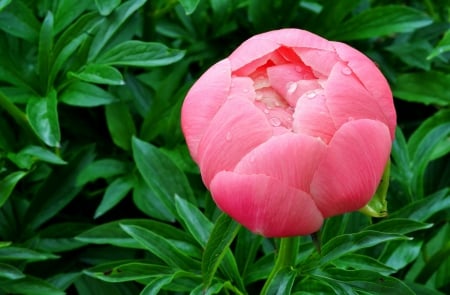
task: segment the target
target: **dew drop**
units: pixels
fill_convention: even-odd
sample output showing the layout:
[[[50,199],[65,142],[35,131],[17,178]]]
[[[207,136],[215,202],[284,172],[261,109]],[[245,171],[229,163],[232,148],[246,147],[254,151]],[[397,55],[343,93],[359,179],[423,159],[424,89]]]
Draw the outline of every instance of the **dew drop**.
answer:
[[[281,125],[281,121],[280,119],[276,117],[272,117],[270,120],[271,125],[275,127],[279,127]]]
[[[288,82],[288,91],[287,89],[288,94],[292,94],[296,91],[298,84],[294,82],[290,82],[289,84]]]
[[[312,99],[315,97],[316,97],[317,93],[315,91],[311,91],[313,92],[309,92],[307,95],[307,98]]]
[[[232,137],[232,136],[231,132],[227,132],[226,136],[226,140],[229,141],[231,141]]]
[[[341,72],[343,73],[341,74],[347,75],[347,76],[352,74],[352,70],[348,67],[343,67],[345,68],[342,68]]]

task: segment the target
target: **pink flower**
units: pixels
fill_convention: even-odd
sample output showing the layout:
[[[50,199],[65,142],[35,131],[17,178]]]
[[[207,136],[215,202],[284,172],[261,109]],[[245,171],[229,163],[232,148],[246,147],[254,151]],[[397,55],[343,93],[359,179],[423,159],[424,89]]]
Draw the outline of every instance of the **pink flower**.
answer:
[[[192,87],[186,97],[182,110],[182,127],[191,155],[200,168],[203,180],[219,208],[252,231],[268,237],[281,237],[310,234],[321,228],[324,218],[360,209],[369,201],[376,190],[389,157],[396,124],[396,115],[389,85],[374,63],[360,52],[343,43],[331,42],[309,32],[296,29],[283,29],[257,35],[244,42],[227,58],[213,65]]]

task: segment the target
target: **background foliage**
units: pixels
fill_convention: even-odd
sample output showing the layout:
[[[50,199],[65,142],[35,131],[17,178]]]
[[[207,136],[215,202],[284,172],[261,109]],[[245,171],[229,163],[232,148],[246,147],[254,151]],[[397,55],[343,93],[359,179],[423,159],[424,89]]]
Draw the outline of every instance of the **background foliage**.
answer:
[[[251,234],[218,211],[201,182],[197,168],[190,159],[180,130],[179,114],[182,101],[190,86],[207,67],[226,56],[241,42],[254,34],[275,28],[292,27],[306,29],[330,39],[347,42],[374,59],[388,79],[394,92],[399,126],[393,150],[387,218],[372,220],[357,212],[329,219],[315,239],[302,237],[295,267],[278,271],[266,292],[273,294],[450,294],[450,109],[450,1],[318,0],[147,0],[0,0],[0,294],[146,294],[258,294],[272,269],[278,241]]]

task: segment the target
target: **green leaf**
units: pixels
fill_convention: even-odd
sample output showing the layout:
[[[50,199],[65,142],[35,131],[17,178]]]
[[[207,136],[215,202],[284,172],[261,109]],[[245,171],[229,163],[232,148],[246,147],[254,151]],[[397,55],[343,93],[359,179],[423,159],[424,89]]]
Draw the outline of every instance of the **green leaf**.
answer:
[[[427,229],[431,228],[434,225],[430,224],[424,223],[409,219],[405,218],[389,218],[368,226],[363,230],[368,230],[388,233],[403,234],[407,234],[415,231]]]
[[[38,40],[39,33],[38,29],[40,26],[39,22],[32,11],[24,2],[20,1],[14,1],[5,7],[0,13],[0,29],[7,33],[17,37],[22,38],[32,43]]]
[[[30,249],[21,247],[11,246],[9,247],[0,248],[0,261],[19,261],[30,262],[43,261],[51,259],[55,259],[59,257],[50,253],[40,252]]]
[[[142,177],[154,192],[155,196],[159,198],[174,215],[176,214],[174,203],[174,198],[176,194],[190,200],[194,200],[192,190],[186,177],[178,167],[163,153],[156,147],[137,138],[133,138],[132,142],[133,158]]]
[[[0,3],[0,12],[11,3],[12,0],[1,0]]]
[[[405,40],[400,40],[396,43],[385,48],[400,59],[406,64],[427,71],[429,71],[431,67],[431,62],[425,58],[432,51],[432,47],[428,40],[422,40],[415,41],[405,42]]]
[[[109,50],[100,56],[95,62],[99,64],[128,66],[147,67],[164,66],[178,61],[182,59],[185,53],[184,51],[176,49],[172,49],[160,43],[131,40],[132,41],[126,41]]]
[[[70,84],[66,90],[62,93],[60,99],[63,103],[74,106],[87,107],[91,107],[109,104],[118,101],[118,99],[110,93],[95,85],[88,83],[76,81],[76,82]]]
[[[42,24],[40,32],[38,52],[38,71],[40,80],[41,88],[43,91],[43,93],[47,93],[51,86],[49,83],[50,81],[48,80],[50,71],[52,57],[53,43],[53,25],[54,21],[52,12],[48,11],[46,16]]]
[[[113,284],[106,282],[101,281],[87,276],[80,276],[74,283],[76,290],[75,294],[92,295],[108,294],[109,295],[134,295],[139,294],[140,290],[138,287],[133,284],[122,283],[120,284]]]
[[[267,290],[267,295],[278,295],[291,294],[291,292],[297,273],[296,271],[289,267],[287,267],[279,270],[272,281]]]
[[[89,165],[84,168],[79,174],[77,178],[77,186],[83,186],[89,182],[92,182],[100,178],[108,179],[108,178],[116,176],[127,173],[127,167],[126,163],[116,159],[101,159],[93,162]]]
[[[201,0],[179,0],[180,4],[182,5],[185,10],[186,14],[188,14],[188,15],[193,13],[198,5],[200,1]]]
[[[368,9],[357,15],[340,25],[335,27],[335,30],[329,33],[329,38],[337,40],[350,40],[370,38],[384,36],[396,33],[407,32],[411,32],[418,28],[420,28],[430,24],[432,21],[427,15],[420,11],[403,5],[388,5],[386,6],[380,6]]]
[[[57,165],[63,165],[67,164],[67,162],[61,159],[59,156],[45,148],[38,146],[33,145],[29,145],[21,150],[18,154],[18,156],[25,155],[31,156],[37,159],[38,160]]]
[[[368,292],[371,294],[397,294],[412,295],[414,294],[411,289],[406,286],[401,280],[393,277],[384,276],[376,272],[361,270],[346,270],[330,268],[323,271],[319,271],[313,276],[315,276],[326,281],[335,281],[340,282],[358,291]]]
[[[398,240],[404,240],[409,239],[402,235],[398,234],[378,232],[376,231],[367,230],[352,234],[346,234],[338,236],[332,239],[323,246],[321,252],[319,261],[320,265],[328,264],[329,262],[342,256],[365,248],[372,247],[381,243],[389,241]],[[311,257],[314,257],[318,254],[316,254]]]
[[[123,230],[131,236],[145,248],[158,257],[170,266],[186,270],[194,270],[198,269],[200,265],[197,261],[193,259],[181,252],[179,250],[172,242],[157,234],[150,230],[138,226],[126,225],[122,224],[121,226]]]
[[[76,249],[86,245],[85,243],[79,241],[74,239],[74,237],[87,229],[88,225],[82,223],[70,222],[66,222],[62,223],[55,223],[50,225],[44,229],[39,231],[40,232],[28,241],[33,245],[34,249],[46,252],[56,253],[68,251]]]
[[[440,106],[448,106],[450,102],[450,94],[447,87],[450,83],[450,74],[446,74],[442,72],[432,71],[427,72],[417,73],[407,73],[399,75],[397,78],[393,88],[393,92],[395,97],[408,101],[422,103],[427,105],[434,104]]]
[[[136,248],[141,249],[144,247],[122,230],[121,226],[124,225],[136,226],[144,228],[150,229],[157,234],[165,237],[165,239],[188,241],[192,241],[185,232],[168,224],[148,219],[123,219],[100,225],[93,228],[82,233],[76,237],[77,240],[93,244],[111,244],[119,247]]]
[[[110,14],[121,2],[121,0],[95,0],[95,3],[101,15],[106,16]]]
[[[104,214],[115,206],[127,195],[134,185],[133,178],[127,176],[119,177],[114,180],[111,184],[109,184],[106,190],[101,202],[97,208],[95,212],[94,218],[97,218]]]
[[[94,60],[98,55],[105,47],[108,42],[125,22],[141,7],[145,4],[147,0],[135,0],[133,1],[127,1],[118,7],[106,18],[99,31],[95,36],[92,43],[88,56],[90,61]]]
[[[384,264],[377,260],[373,258],[368,256],[351,253],[351,254],[343,256],[338,259],[333,261],[333,264],[339,268],[343,269],[347,269],[364,270],[376,272],[386,275],[396,272],[396,269]]]
[[[127,151],[131,149],[131,142],[132,136],[136,135],[136,128],[131,114],[127,104],[121,102],[107,105],[105,108],[106,119],[109,131],[114,143],[119,147]]]
[[[80,73],[69,72],[69,77],[74,77],[82,81],[96,84],[119,85],[125,85],[122,74],[115,68],[107,65],[97,64],[87,64]]]
[[[205,289],[209,287],[219,266],[223,259],[226,252],[240,229],[240,225],[233,220],[227,215],[222,213],[215,224],[203,254],[202,263],[201,267],[204,285]]]
[[[54,12],[54,31],[55,35],[57,34],[67,27],[83,17],[84,16],[80,16],[91,4],[91,0],[83,0],[77,1],[77,5],[73,5],[73,0],[60,0],[57,2],[57,6]],[[64,31],[62,34],[66,33]]]
[[[4,290],[8,293],[14,294],[33,295],[41,294],[50,295],[63,295],[66,293],[63,291],[58,289],[52,285],[45,281],[41,279],[29,276],[15,280],[11,280],[6,282],[2,282],[1,287]]]
[[[162,265],[145,263],[141,262],[127,262],[121,261],[117,262],[115,261],[98,265],[83,271],[85,274],[97,279],[107,282],[123,282],[130,281],[147,279],[153,277],[159,276],[165,274],[170,274],[174,272],[174,269],[170,267]]]
[[[15,280],[20,279],[25,277],[25,275],[20,270],[13,266],[8,264],[0,263],[0,278],[5,278],[11,280]]]
[[[17,171],[9,174],[7,176],[0,180],[0,207],[4,206],[3,205],[8,199],[13,191],[16,185],[22,178],[28,174],[28,172],[21,171]]]
[[[56,167],[43,184],[39,188],[31,202],[28,210],[26,214],[26,223],[30,228],[35,229],[54,216],[70,202],[78,193],[82,189],[76,185],[76,180],[80,172],[93,161],[94,155],[93,146],[87,146],[78,150],[76,154],[68,160],[69,164],[68,165]]]
[[[59,147],[60,143],[60,132],[58,115],[57,106],[57,95],[55,90],[52,90],[47,97],[41,98],[32,98],[27,105],[26,109],[26,113],[30,124],[32,128],[42,141],[49,146],[54,147]]]
[[[450,30],[447,30],[447,31],[442,38],[428,56],[427,59],[430,60],[436,57],[449,51],[450,51]]]

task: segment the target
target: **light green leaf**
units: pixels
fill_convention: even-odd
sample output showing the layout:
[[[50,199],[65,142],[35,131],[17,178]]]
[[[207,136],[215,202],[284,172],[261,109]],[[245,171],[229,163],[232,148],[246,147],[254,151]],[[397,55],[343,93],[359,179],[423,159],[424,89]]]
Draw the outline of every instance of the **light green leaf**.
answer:
[[[11,35],[21,38],[31,42],[38,40],[40,23],[36,18],[32,10],[22,1],[16,1],[12,2],[1,10],[0,21],[0,29]]]
[[[82,71],[78,73],[69,72],[69,77],[74,77],[80,80],[96,84],[119,85],[125,85],[122,74],[115,68],[110,66],[98,64],[89,64],[84,67]]]
[[[70,105],[74,106],[87,107],[91,107],[109,104],[118,101],[116,97],[99,87],[89,83],[81,82],[78,81],[71,84],[62,94],[60,98],[61,102]]]
[[[0,263],[0,278],[5,278],[11,280],[15,280],[20,279],[25,277],[25,275],[17,268],[13,266],[8,264]]]
[[[41,98],[32,98],[27,105],[26,109],[26,113],[30,124],[32,128],[36,134],[43,142],[49,146],[54,147],[60,147],[60,132],[58,115],[57,106],[57,95],[55,90],[52,90],[47,97]]]
[[[450,51],[450,30],[447,30],[447,31],[442,38],[428,56],[427,59],[430,60],[436,57],[449,51]]]
[[[16,185],[22,178],[28,174],[27,172],[21,171],[17,171],[9,174],[2,179],[0,181],[0,206],[1,208],[6,201],[7,201],[14,189]]]
[[[444,107],[450,105],[450,93],[448,90],[448,85],[450,85],[450,74],[434,71],[428,71],[430,72],[414,73],[406,73],[398,76],[393,87],[393,93],[395,97],[408,101],[422,103],[428,105],[433,104]]]
[[[105,112],[108,129],[112,138],[114,143],[119,147],[127,151],[131,149],[131,142],[132,136],[136,135],[136,128],[131,114],[127,104],[121,102],[110,104],[105,106]]]
[[[11,246],[9,247],[0,248],[0,261],[19,261],[30,262],[43,261],[51,259],[55,259],[59,257],[59,256],[49,253],[41,252],[26,248],[22,247]]]
[[[11,3],[12,0],[0,0],[0,12]]]
[[[338,26],[335,26],[335,30],[329,33],[329,38],[336,40],[350,40],[370,38],[384,36],[396,33],[405,32],[411,32],[418,28],[420,28],[430,24],[432,21],[427,15],[420,11],[403,5],[389,5],[385,6],[380,6],[368,9],[359,14],[356,15]]]
[[[188,15],[193,13],[198,5],[200,1],[201,0],[179,0],[180,3],[183,7]]]
[[[405,218],[389,218],[368,226],[363,230],[368,230],[388,233],[405,234],[412,232],[431,228],[433,225],[428,223],[428,224]]]
[[[200,267],[200,263],[183,253],[169,240],[157,234],[150,230],[138,226],[126,225],[122,224],[121,226],[123,230],[131,236],[145,248],[158,257],[170,266],[181,269],[186,270],[195,270]]]
[[[59,156],[45,148],[39,146],[31,145],[22,149],[18,154],[19,156],[22,155],[26,155],[31,156],[37,159],[38,160],[57,165],[62,165],[67,164],[67,162],[61,159]]]
[[[147,67],[164,66],[178,61],[184,56],[185,52],[181,50],[168,48],[168,47],[160,43],[131,40],[123,42],[101,55],[95,62],[99,64],[128,66]]]
[[[101,202],[97,208],[95,214],[94,218],[97,218],[104,214],[118,204],[128,193],[132,188],[134,184],[133,180],[134,179],[128,176],[119,177],[114,180],[111,184],[109,184],[106,190]]]
[[[220,217],[217,219],[205,249],[202,260],[202,265],[201,265],[204,287],[209,288],[217,270],[232,242],[240,229],[240,225],[233,220],[227,215],[222,213]]]
[[[121,2],[121,0],[95,0],[95,3],[101,15],[106,16],[110,14]]]

